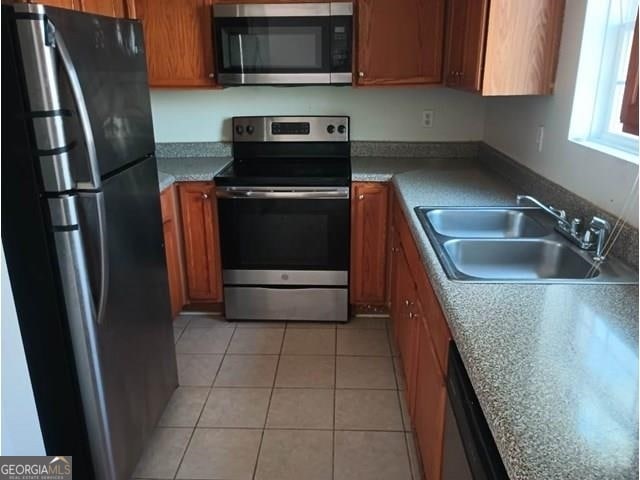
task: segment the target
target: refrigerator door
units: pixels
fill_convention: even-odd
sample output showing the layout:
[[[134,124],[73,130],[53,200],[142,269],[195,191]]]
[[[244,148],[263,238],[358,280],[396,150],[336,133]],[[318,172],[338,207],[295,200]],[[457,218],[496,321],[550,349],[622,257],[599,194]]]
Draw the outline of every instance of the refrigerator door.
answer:
[[[69,178],[82,183],[90,180],[88,152],[95,149],[99,176],[105,176],[153,152],[155,148],[153,133],[142,28],[139,21],[117,19],[31,4],[17,4],[15,8],[21,49],[39,154],[52,157],[44,166],[58,165],[57,172],[66,172],[67,186],[74,187]],[[92,138],[88,138],[83,120],[88,123]]]
[[[165,406],[177,384],[177,371],[163,241],[155,158],[151,157],[103,181],[103,192],[78,193],[79,224],[87,260],[87,268],[94,306],[99,304],[103,269],[101,257],[101,234],[98,219],[98,203],[102,194],[105,210],[107,265],[108,275],[104,313],[95,323],[95,340],[100,362],[103,398],[106,411],[112,461],[118,479],[128,479]]]

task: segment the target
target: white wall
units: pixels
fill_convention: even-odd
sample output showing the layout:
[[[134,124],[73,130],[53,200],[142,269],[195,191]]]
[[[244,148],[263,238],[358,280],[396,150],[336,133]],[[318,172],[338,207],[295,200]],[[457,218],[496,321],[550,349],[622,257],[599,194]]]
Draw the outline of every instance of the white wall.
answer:
[[[587,1],[582,0],[567,0],[559,61],[554,95],[549,97],[499,98],[487,98],[486,103],[484,141],[533,170],[594,203],[598,206],[616,215],[620,213],[638,172],[638,166],[623,160],[585,147],[569,141],[568,136],[584,21]],[[624,217],[634,226],[638,227],[638,193],[636,188],[635,199]],[[542,152],[538,152],[536,141],[537,131],[539,125],[544,125],[545,131]]]
[[[0,407],[1,411],[0,422],[1,437],[0,446],[0,455],[6,456],[45,455],[44,445],[28,370],[13,297],[3,249],[0,251],[1,321],[1,398]]]
[[[352,140],[403,141],[458,141],[481,140],[483,135],[484,119],[483,99],[477,96],[442,88],[398,88],[305,87],[289,88],[267,87],[242,87],[219,90],[153,90],[151,95],[155,135],[158,142],[181,142],[228,141],[232,138],[229,117],[245,115],[315,115],[350,115],[352,120]],[[434,110],[434,125],[430,128],[424,128],[421,123],[424,109]]]

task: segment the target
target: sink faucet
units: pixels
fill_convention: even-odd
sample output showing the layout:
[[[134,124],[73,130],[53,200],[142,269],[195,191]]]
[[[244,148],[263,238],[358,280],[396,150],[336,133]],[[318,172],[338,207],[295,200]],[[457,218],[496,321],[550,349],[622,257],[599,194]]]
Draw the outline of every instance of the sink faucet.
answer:
[[[611,229],[609,222],[599,217],[594,216],[591,220],[588,228],[584,235],[585,241],[590,239],[585,237],[595,236],[595,251],[594,260],[600,262],[605,261],[604,248]]]
[[[592,217],[587,227],[583,231],[583,219],[574,217],[571,221],[567,220],[566,212],[551,206],[546,206],[534,197],[527,195],[517,195],[516,199],[519,206],[525,201],[532,203],[540,208],[556,220],[555,230],[580,248],[584,250],[594,251],[594,261],[601,262],[605,260],[604,250],[607,239],[611,230],[609,222],[597,216]]]
[[[521,205],[524,201],[528,201],[533,204],[537,206],[550,215],[555,218],[559,225],[563,225],[567,226],[571,229],[571,224],[567,221],[566,214],[564,210],[557,209],[550,205],[548,206],[545,205],[532,196],[526,195],[516,195],[517,205]]]

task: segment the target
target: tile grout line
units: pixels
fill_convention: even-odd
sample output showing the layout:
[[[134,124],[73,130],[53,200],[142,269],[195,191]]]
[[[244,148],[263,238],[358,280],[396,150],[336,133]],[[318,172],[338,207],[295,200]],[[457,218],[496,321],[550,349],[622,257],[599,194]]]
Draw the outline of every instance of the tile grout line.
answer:
[[[258,430],[275,431],[298,431],[331,432],[335,430],[331,428],[303,427],[275,427],[263,429],[259,427],[235,426],[209,426],[205,427],[198,427],[199,430],[243,430],[254,431]],[[397,429],[365,428],[339,428],[334,431],[341,432],[367,432],[390,433],[412,433]],[[189,429],[193,427],[175,426],[177,427],[159,427],[162,428]]]
[[[276,386],[276,381],[281,357],[285,339],[286,331],[286,323],[282,333],[281,342],[279,352],[273,377],[271,390],[268,402],[263,426],[257,451],[256,458],[251,479],[255,479],[257,473],[257,469],[260,458],[265,432],[266,431],[270,408],[273,396]]]
[[[209,391],[204,402],[194,426],[192,432],[176,469],[173,479],[176,480],[179,471],[181,467],[187,452],[191,444],[194,435],[200,421],[205,408],[213,390],[213,386],[222,366],[227,351],[231,343],[232,338],[235,333],[236,327],[233,327],[233,332],[228,342],[219,364],[216,370],[215,374],[209,387]]]

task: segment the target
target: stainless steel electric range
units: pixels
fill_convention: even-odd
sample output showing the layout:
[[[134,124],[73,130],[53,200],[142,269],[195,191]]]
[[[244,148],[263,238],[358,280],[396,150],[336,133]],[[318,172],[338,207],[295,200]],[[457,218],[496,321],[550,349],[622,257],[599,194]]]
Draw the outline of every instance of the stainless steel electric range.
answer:
[[[351,179],[349,117],[305,116],[301,117],[234,117],[232,122],[233,132],[233,162],[215,177],[219,217],[226,317],[235,320],[271,320],[348,321],[348,307],[350,213],[349,200]]]

